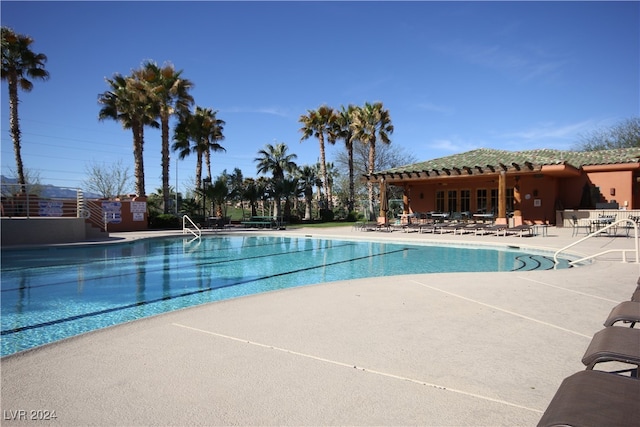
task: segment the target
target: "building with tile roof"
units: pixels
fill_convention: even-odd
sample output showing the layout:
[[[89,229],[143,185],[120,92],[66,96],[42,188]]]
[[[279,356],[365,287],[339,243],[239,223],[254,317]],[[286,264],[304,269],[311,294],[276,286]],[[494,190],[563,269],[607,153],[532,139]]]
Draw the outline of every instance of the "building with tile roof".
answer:
[[[604,206],[611,208],[640,209],[640,148],[631,148],[595,151],[567,151],[548,149],[512,151],[481,148],[467,152],[376,172],[364,176],[367,181],[379,184],[382,192],[388,185],[403,187],[403,209],[405,213],[428,212],[493,214],[498,222],[504,222],[512,215],[516,224],[525,223],[554,223],[557,211],[568,209],[593,209]]]

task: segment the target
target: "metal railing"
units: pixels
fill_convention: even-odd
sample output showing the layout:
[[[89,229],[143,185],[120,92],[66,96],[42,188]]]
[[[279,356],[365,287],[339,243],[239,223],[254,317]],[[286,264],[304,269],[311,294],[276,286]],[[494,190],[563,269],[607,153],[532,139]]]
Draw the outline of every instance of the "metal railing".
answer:
[[[621,219],[601,228],[574,242],[556,251],[553,258],[556,267],[558,263],[558,255],[562,252],[583,242],[589,239],[597,236],[612,229],[617,230],[617,227],[622,224],[626,224],[627,234],[632,227],[634,231],[634,249],[611,249],[599,252],[595,254],[568,262],[571,266],[609,253],[622,253],[622,262],[627,262],[627,253],[631,252],[635,252],[635,261],[631,261],[637,264],[640,263],[640,255],[639,248],[640,244],[638,238],[638,224],[634,221],[630,219]]]
[[[200,239],[201,237],[201,230],[187,215],[183,215],[182,220],[183,218],[183,234],[186,234],[188,232],[192,234],[196,238]],[[188,226],[188,222],[192,226],[190,227]]]

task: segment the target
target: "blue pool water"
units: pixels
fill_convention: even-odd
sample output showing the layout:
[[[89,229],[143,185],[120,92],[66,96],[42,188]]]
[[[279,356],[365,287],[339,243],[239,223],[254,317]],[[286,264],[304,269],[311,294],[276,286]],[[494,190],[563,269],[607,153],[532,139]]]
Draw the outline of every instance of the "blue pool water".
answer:
[[[93,330],[189,306],[273,290],[324,282],[380,276],[442,272],[479,272],[553,268],[553,262],[543,254],[524,253],[516,249],[498,250],[458,246],[436,246],[269,236],[216,236],[194,241],[178,238],[152,239],[123,244],[2,251],[1,276],[1,355],[6,355]],[[568,267],[565,260],[560,267]]]

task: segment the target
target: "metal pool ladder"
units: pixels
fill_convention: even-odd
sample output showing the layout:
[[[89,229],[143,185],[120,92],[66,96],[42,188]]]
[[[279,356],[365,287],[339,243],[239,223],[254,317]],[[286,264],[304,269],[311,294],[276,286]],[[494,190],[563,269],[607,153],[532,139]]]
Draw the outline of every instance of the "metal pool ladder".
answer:
[[[187,215],[183,215],[182,220],[183,218],[183,234],[186,234],[188,232],[194,235],[194,239],[200,239],[201,237],[201,230]]]
[[[595,231],[581,239],[578,240],[556,251],[553,258],[556,265],[558,264],[558,255],[562,252],[584,241],[600,234],[612,228],[615,230],[617,226],[624,223],[627,229],[627,233],[629,233],[631,227],[633,227],[634,233],[634,249],[612,249],[603,251],[593,255],[588,256],[575,260],[569,262],[570,266],[611,252],[620,252],[622,255],[622,262],[627,262],[627,252],[635,252],[635,261],[629,261],[637,264],[640,263],[640,256],[638,234],[639,225],[631,219],[621,219],[610,224],[605,227]]]

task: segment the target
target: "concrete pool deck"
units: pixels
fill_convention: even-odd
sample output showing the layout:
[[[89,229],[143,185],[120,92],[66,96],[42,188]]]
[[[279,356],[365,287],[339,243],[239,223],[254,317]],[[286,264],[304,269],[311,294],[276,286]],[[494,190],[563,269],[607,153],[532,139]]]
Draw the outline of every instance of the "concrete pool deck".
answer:
[[[600,257],[591,265],[562,270],[491,273],[438,273],[353,280],[289,289],[208,304],[108,328],[1,359],[3,425],[350,425],[496,426],[535,425],[563,379],[584,368],[580,361],[594,333],[599,330],[612,307],[631,296],[640,273],[639,264],[622,263],[619,253]],[[279,235],[418,242],[423,241],[464,242],[556,249],[576,240],[569,229],[551,227],[546,237],[463,236],[355,231],[349,228],[282,230]],[[571,250],[586,255],[612,248],[633,249],[635,238],[598,236]],[[128,240],[176,233],[112,233],[113,238]],[[31,420],[54,412],[56,418],[50,422]]]

